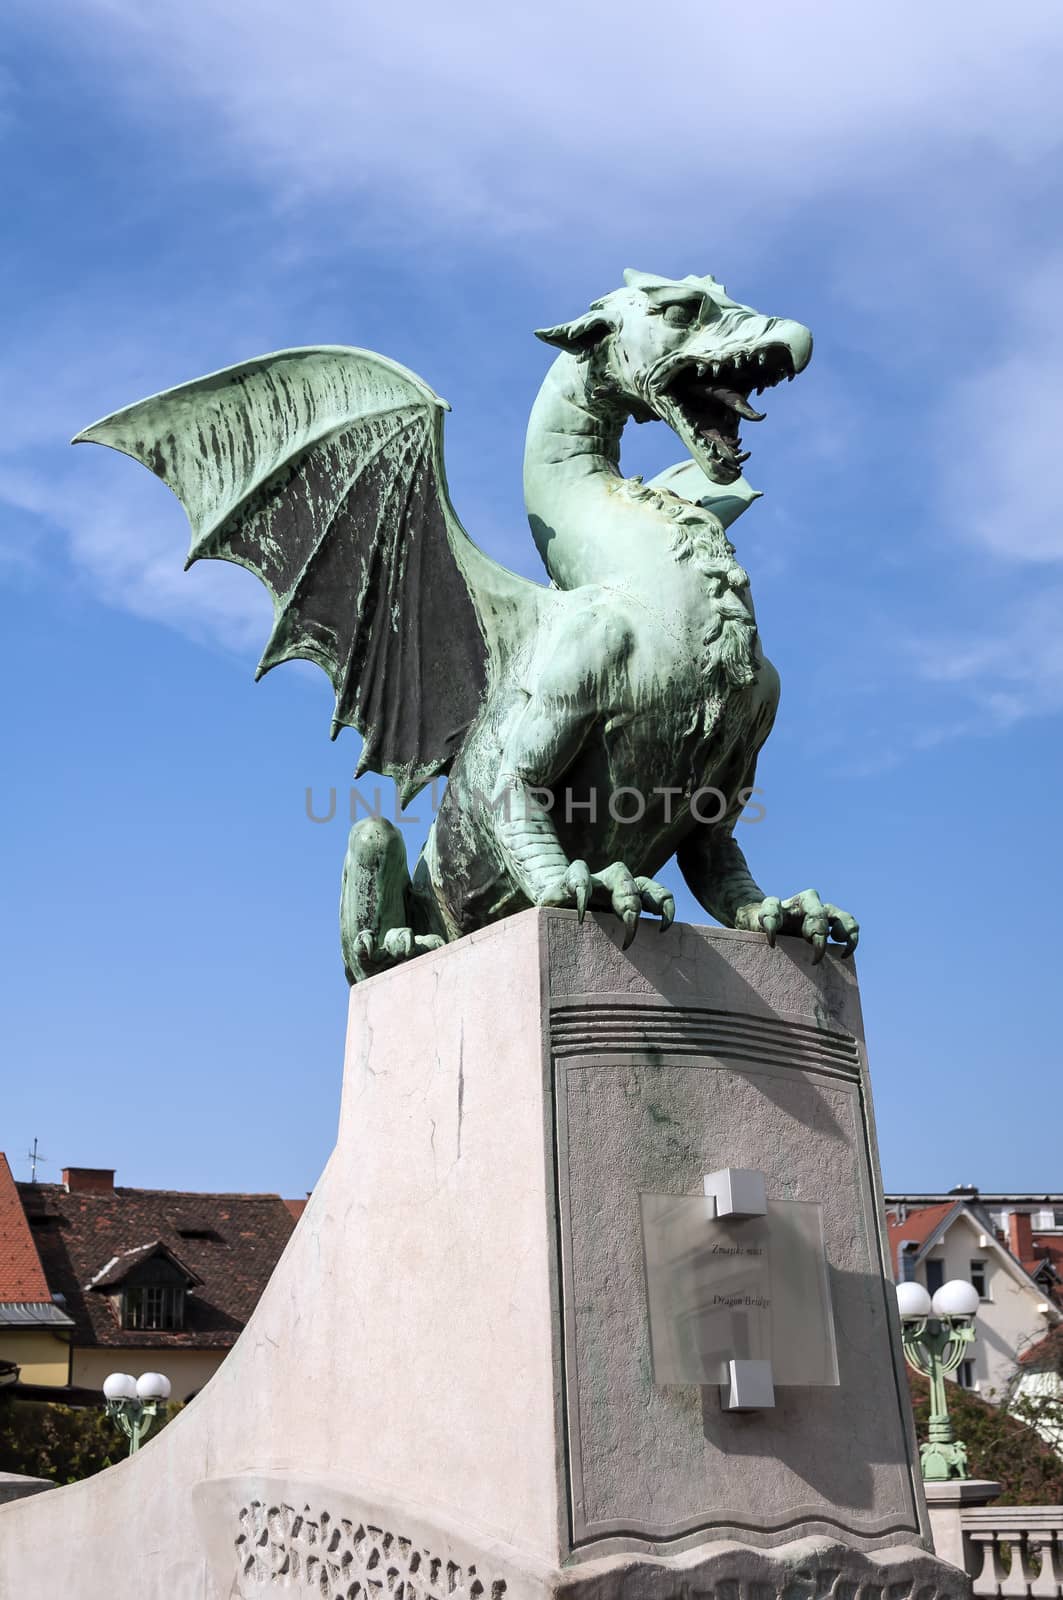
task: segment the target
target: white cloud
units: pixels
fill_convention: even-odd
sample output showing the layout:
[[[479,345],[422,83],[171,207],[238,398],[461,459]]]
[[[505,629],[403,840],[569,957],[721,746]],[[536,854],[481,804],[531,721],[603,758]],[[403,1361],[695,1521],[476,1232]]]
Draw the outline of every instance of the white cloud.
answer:
[[[90,315],[81,296],[68,302],[52,301],[45,326],[26,318],[11,327],[0,365],[0,503],[30,515],[0,523],[0,563],[25,570],[49,568],[59,542],[81,577],[105,603],[245,652],[261,650],[271,624],[269,597],[251,575],[218,562],[183,573],[189,534],[184,512],[163,485],[138,468],[116,474],[112,452],[66,445],[71,436],[107,409],[160,388],[160,377],[177,382],[185,373],[185,361],[197,367],[197,346],[184,330],[195,328],[201,352],[209,349],[230,307],[220,303],[215,321],[170,307],[169,317],[155,318],[153,332],[122,330],[99,303]]]
[[[1035,588],[1027,582],[1013,587],[1025,591],[1023,598],[1002,604],[998,585],[987,594],[985,630],[979,635],[944,636],[909,646],[920,678],[947,690],[958,690],[976,709],[976,718],[962,717],[921,735],[921,744],[933,744],[962,734],[995,732],[1031,717],[1060,713],[1063,708],[1063,634],[1058,621],[1063,612],[1063,583]]]
[[[706,0],[678,0],[662,12],[624,0],[576,5],[547,0],[528,8],[413,0],[399,7],[334,0],[187,0],[179,6],[145,7],[137,0],[60,0],[46,12],[49,35],[60,33],[81,57],[105,62],[111,91],[130,102],[139,118],[170,127],[176,161],[234,164],[297,196],[338,189],[372,191],[387,207],[414,201],[465,226],[514,227],[575,212],[593,226],[624,225],[623,204],[693,196],[708,226],[717,212],[740,212],[751,185],[758,204],[792,202],[838,180],[877,185],[884,175],[924,164],[929,144],[944,143],[1024,162],[1043,154],[1059,139],[1054,95],[1063,63],[1063,28],[1055,0],[1026,0],[1001,27],[999,8],[983,0],[863,7],[842,0],[810,6],[768,0],[747,17]],[[18,0],[15,8],[44,27],[46,15]]]
[[[1063,292],[1063,257],[1031,263],[1026,275],[1000,285],[995,323],[983,330],[988,359],[947,392],[938,427],[937,446],[941,468],[943,505],[957,534],[1014,563],[1063,561],[1063,474],[1059,463],[1063,432],[1063,324],[1059,317]],[[980,330],[972,330],[977,356]]]
[[[681,0],[657,14],[628,0],[515,8],[416,0],[399,7],[331,0],[201,0],[147,9],[137,0],[58,0],[48,11],[14,0],[23,31],[48,28],[47,44],[104,76],[109,94],[143,133],[171,139],[174,171],[223,173],[254,184],[280,217],[272,268],[311,260],[367,229],[386,257],[389,229],[411,275],[432,273],[432,256],[410,262],[410,231],[451,235],[455,253],[489,237],[528,252],[528,271],[570,283],[575,259],[619,239],[647,265],[682,271],[690,240],[713,242],[715,271],[729,260],[771,259],[776,240],[807,255],[818,261],[848,349],[866,355],[867,393],[853,372],[826,382],[815,421],[796,398],[787,426],[801,453],[823,477],[849,469],[876,427],[875,383],[898,349],[920,374],[912,421],[925,419],[938,482],[937,525],[1003,565],[1063,558],[1055,440],[1063,415],[1054,377],[1063,363],[1052,271],[1021,267],[1044,252],[1011,192],[1057,145],[1063,21],[1057,0],[1029,0],[1006,19],[986,0],[871,6],[766,0],[751,17],[705,0]],[[109,602],[235,643],[261,642],[265,599],[249,576],[214,566],[181,575],[185,523],[160,486],[129,470],[116,503],[106,465],[41,469],[34,452],[114,405],[205,368],[186,329],[209,350],[213,332],[200,301],[115,329],[93,330],[91,303],[56,308],[48,330],[10,339],[3,357],[12,401],[0,407],[0,495],[65,534],[74,561]],[[969,641],[958,637],[918,658],[923,681],[975,698],[979,716],[1011,717],[1053,707],[1054,662],[1020,674],[1022,622]],[[266,281],[239,321],[269,328],[271,285]],[[248,282],[210,308],[217,327]],[[950,323],[951,296],[963,286],[963,311]],[[248,350],[273,343],[267,332],[248,338]]]
[[[112,475],[88,472],[64,480],[48,479],[37,473],[15,473],[0,466],[0,497],[8,504],[34,514],[47,528],[60,529],[70,558],[101,599],[135,615],[176,626],[194,635],[215,639],[246,654],[260,651],[272,625],[271,606],[264,589],[250,574],[221,563],[212,563],[208,573],[199,566],[183,573],[189,531],[183,514],[159,483],[131,472],[119,498],[114,497]],[[11,543],[0,543],[0,560],[27,562],[31,557]],[[45,540],[38,537],[36,558],[46,560]]]

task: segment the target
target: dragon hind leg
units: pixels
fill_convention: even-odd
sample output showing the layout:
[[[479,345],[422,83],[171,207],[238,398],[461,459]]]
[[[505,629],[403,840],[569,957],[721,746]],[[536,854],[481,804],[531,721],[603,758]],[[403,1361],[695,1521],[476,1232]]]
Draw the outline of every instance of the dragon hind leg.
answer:
[[[429,920],[411,886],[404,841],[397,827],[381,817],[363,819],[351,829],[343,873],[340,904],[341,945],[348,982],[353,984],[414,956],[441,946],[446,940],[429,929]]]

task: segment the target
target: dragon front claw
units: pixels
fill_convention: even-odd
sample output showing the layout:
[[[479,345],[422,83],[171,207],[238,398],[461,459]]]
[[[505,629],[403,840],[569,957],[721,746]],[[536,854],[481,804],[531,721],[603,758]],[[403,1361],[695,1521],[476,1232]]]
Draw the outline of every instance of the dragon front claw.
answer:
[[[675,920],[675,898],[666,887],[647,877],[633,875],[623,863],[615,863],[598,873],[592,873],[585,861],[573,861],[563,876],[547,889],[537,902],[542,906],[574,906],[582,923],[588,904],[612,910],[624,925],[623,949],[629,948],[637,932],[640,914],[644,911],[660,917],[660,929],[662,933]]]
[[[752,902],[739,908],[735,916],[735,927],[749,931],[763,931],[773,948],[778,934],[800,935],[813,949],[813,965],[822,961],[828,945],[828,939],[841,946],[840,955],[844,959],[853,955],[859,940],[859,925],[853,916],[831,903],[822,901],[815,890],[807,890],[785,900],[770,896],[758,902]]]
[[[381,934],[370,928],[360,929],[352,940],[350,951],[361,970],[355,975],[357,979],[369,976],[422,954],[442,947],[446,940],[436,935],[418,935],[410,927],[391,927]]]

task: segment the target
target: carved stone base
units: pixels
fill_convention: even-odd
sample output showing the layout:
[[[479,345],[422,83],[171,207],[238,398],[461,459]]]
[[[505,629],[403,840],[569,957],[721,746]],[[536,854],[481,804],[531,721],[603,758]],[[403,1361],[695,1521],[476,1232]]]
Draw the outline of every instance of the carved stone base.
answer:
[[[803,942],[677,925],[662,938],[647,924],[627,953],[616,920],[530,911],[357,986],[352,992],[338,1145],[242,1338],[204,1391],[135,1457],[88,1481],[0,1509],[0,1594],[95,1600],[229,1600],[303,1593],[327,1600],[532,1600],[555,1594],[735,1600],[927,1600],[962,1593],[965,1579],[925,1554],[928,1531],[881,1227],[881,1196],[855,973],[830,956],[816,968]],[[833,1308],[839,1386],[776,1387],[774,1408],[746,1415],[721,1409],[719,1388],[654,1383],[639,1197],[703,1195],[704,1175],[727,1167],[762,1171],[769,1200],[819,1202]],[[287,1114],[287,1087],[275,1085],[278,1116]]]
[[[205,1541],[211,1546],[217,1592],[237,1600],[279,1600],[282,1594],[315,1596],[327,1600],[568,1600],[816,1600],[964,1600],[970,1591],[965,1575],[918,1548],[898,1545],[876,1553],[859,1552],[834,1540],[810,1539],[789,1542],[769,1551],[730,1541],[699,1544],[671,1557],[610,1556],[582,1563],[567,1570],[524,1570],[492,1549],[478,1550],[427,1526],[413,1514],[402,1516],[351,1497],[340,1485],[258,1477],[202,1485],[197,1499]]]

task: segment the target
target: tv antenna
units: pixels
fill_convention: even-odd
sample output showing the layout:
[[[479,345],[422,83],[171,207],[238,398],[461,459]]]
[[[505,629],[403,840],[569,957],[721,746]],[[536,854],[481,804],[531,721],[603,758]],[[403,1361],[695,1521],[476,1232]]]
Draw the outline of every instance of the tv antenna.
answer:
[[[30,1161],[31,1165],[31,1176],[30,1180],[33,1184],[37,1182],[37,1170],[38,1164],[47,1164],[47,1158],[44,1158],[39,1152],[39,1140],[35,1137],[33,1143],[32,1149],[27,1152],[26,1159]]]

